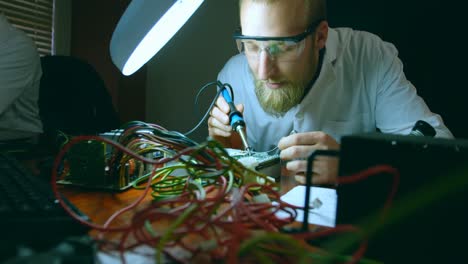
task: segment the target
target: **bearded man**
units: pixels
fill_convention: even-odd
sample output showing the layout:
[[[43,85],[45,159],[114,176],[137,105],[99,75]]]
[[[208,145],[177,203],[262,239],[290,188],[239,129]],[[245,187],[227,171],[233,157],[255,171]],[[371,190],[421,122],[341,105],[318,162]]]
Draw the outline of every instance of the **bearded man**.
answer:
[[[240,53],[229,60],[217,77],[221,82],[230,84],[234,91],[236,107],[244,115],[248,142],[255,151],[266,151],[277,148],[281,151],[279,156],[287,162],[286,168],[291,175],[303,176],[307,167],[306,158],[316,149],[339,149],[341,136],[349,134],[380,131],[384,133],[409,134],[417,120],[424,120],[435,128],[437,137],[453,138],[439,115],[431,112],[422,98],[418,96],[415,88],[406,78],[395,46],[368,32],[356,31],[349,28],[329,28],[326,15],[326,0],[239,0],[241,28],[233,34]],[[219,97],[208,121],[208,134],[228,147],[240,148],[240,141],[229,125],[229,108],[223,97]],[[335,184],[339,162],[335,159],[317,159],[314,168],[312,182],[316,184]]]

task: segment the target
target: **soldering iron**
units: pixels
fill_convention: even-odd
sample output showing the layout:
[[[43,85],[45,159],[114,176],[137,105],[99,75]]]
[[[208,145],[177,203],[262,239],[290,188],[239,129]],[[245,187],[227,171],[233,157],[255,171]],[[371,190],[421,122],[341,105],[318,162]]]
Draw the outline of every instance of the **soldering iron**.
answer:
[[[245,149],[249,154],[250,156],[252,148],[249,146],[245,132],[245,122],[244,120],[241,112],[237,110],[229,93],[225,87],[223,87],[222,94],[222,95],[228,104],[230,108],[229,118],[230,120],[230,124],[233,130],[237,132],[240,136]]]

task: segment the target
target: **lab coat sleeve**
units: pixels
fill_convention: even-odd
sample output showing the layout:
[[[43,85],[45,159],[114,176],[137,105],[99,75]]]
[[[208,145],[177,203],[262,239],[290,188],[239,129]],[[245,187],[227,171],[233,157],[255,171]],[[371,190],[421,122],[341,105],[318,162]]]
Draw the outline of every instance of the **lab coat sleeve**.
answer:
[[[422,98],[418,95],[416,89],[406,77],[403,71],[403,65],[401,61],[398,57],[398,52],[394,45],[386,42],[378,42],[377,54],[378,61],[375,61],[375,65],[378,65],[377,72],[377,88],[375,109],[376,113],[376,125],[383,133],[404,134],[409,134],[416,121],[423,120],[427,122],[433,126],[437,132],[436,137],[454,138],[452,134],[444,124],[440,115],[431,112],[429,108]]]

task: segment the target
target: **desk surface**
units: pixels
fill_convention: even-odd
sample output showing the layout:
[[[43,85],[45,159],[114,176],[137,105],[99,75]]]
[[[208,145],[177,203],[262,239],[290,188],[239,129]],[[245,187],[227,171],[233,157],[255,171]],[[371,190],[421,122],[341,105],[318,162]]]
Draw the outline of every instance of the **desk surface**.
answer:
[[[66,185],[59,185],[59,191],[80,210],[91,218],[92,222],[101,225],[115,212],[131,204],[143,194],[143,190],[137,190],[132,188],[121,192],[114,192],[90,190]],[[124,226],[130,224],[132,216],[135,212],[148,206],[154,198],[148,193],[140,204],[140,205],[117,218],[111,226]],[[93,229],[90,233],[91,236],[116,241],[121,238],[122,234],[112,233],[107,233],[103,234]],[[112,263],[119,262],[118,258],[100,252],[100,259],[105,263]],[[147,258],[140,256],[143,263],[149,263]],[[138,253],[137,255],[125,256],[131,259],[138,258]],[[292,226],[299,227],[301,223],[293,223]],[[154,257],[149,259],[154,262]]]
[[[117,192],[93,190],[70,186],[62,185],[58,185],[58,191],[66,197],[80,210],[91,218],[92,222],[97,224],[102,225],[108,220],[110,216],[119,210],[128,206],[137,200],[140,196],[144,194],[144,191],[131,188],[125,191]],[[132,216],[135,212],[143,208],[147,207],[152,200],[152,197],[148,191],[145,197],[138,206],[137,206],[116,219],[111,226],[123,226],[129,224]]]
[[[138,190],[133,188],[123,191],[110,191],[94,190],[71,186],[69,185],[57,185],[59,191],[79,209],[92,219],[93,223],[102,224],[115,212],[129,205],[138,199],[145,192],[142,190]],[[130,223],[130,217],[137,211],[148,206],[153,199],[149,191],[139,205],[115,220],[113,227],[114,226],[122,226]],[[281,176],[281,196],[297,185],[293,177],[287,176]]]

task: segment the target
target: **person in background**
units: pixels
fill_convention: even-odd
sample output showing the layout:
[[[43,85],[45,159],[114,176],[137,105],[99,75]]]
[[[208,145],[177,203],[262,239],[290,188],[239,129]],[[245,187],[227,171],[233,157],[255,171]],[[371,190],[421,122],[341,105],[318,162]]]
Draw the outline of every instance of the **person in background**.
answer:
[[[38,102],[40,81],[42,73],[39,53],[32,39],[23,32],[10,24],[4,14],[0,13],[0,142],[14,140],[27,140],[36,141],[38,136],[42,131],[42,125],[39,114]]]
[[[241,29],[234,34],[240,53],[229,60],[219,74],[218,79],[233,86],[237,110],[243,112],[248,142],[255,151],[267,151],[277,147],[281,150],[280,157],[287,162],[286,167],[289,173],[302,179],[307,167],[306,159],[315,149],[340,149],[340,137],[349,134],[380,131],[384,133],[409,134],[417,120],[424,120],[435,128],[437,137],[453,138],[453,136],[439,115],[432,113],[422,98],[418,96],[415,88],[406,78],[395,46],[368,32],[358,31],[348,28],[330,28],[327,22],[326,0],[239,0]],[[220,96],[210,114],[208,125],[209,135],[230,148],[241,148],[240,141],[229,125],[229,108],[224,99]],[[336,184],[338,159],[320,158],[315,161],[312,182],[316,184]]]

